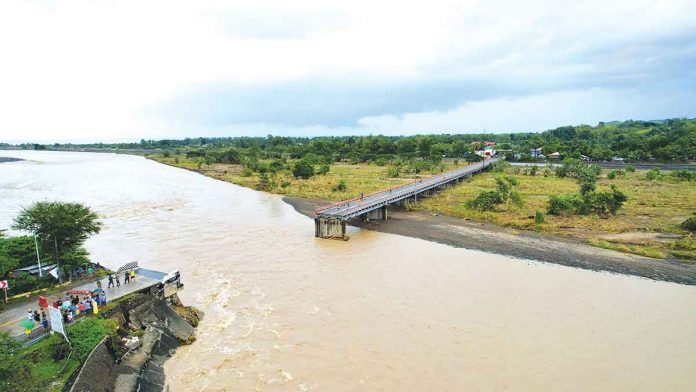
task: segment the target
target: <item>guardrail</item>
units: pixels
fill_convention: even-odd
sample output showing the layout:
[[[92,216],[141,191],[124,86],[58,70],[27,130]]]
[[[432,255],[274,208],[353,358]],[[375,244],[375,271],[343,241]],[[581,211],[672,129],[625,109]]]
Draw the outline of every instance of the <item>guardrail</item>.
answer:
[[[365,213],[385,205],[391,204],[437,187],[484,169],[492,164],[496,163],[499,159],[491,159],[478,164],[478,163],[444,173],[432,176],[414,183],[402,185],[398,187],[372,193],[366,197],[350,199],[322,207],[316,210],[318,215],[326,217],[332,217],[346,220]],[[384,195],[374,200],[365,200],[366,198],[373,197],[380,194]],[[357,206],[350,206],[351,202],[356,202]],[[333,209],[337,210],[334,212],[328,212]]]

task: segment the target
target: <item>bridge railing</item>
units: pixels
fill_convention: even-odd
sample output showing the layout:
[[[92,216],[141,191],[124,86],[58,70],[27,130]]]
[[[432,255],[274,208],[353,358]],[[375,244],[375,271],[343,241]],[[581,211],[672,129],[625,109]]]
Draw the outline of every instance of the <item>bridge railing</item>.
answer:
[[[383,194],[385,195],[375,200],[365,200],[362,204],[360,198],[355,198],[346,200],[326,206],[316,210],[320,216],[323,211],[324,215],[340,217],[342,219],[349,219],[385,205],[393,203],[416,195],[420,193],[437,187],[454,180],[470,174],[489,166],[497,161],[497,159],[490,159],[492,160],[482,162],[481,167],[477,164],[470,165],[444,173],[424,178],[417,182],[416,186],[413,184],[407,184],[377,192],[374,192],[368,196]],[[326,213],[328,210],[346,205],[348,204],[346,211],[342,213],[337,212],[336,214]],[[356,206],[349,206],[354,200],[358,203]],[[393,191],[388,194],[386,192],[390,190]]]

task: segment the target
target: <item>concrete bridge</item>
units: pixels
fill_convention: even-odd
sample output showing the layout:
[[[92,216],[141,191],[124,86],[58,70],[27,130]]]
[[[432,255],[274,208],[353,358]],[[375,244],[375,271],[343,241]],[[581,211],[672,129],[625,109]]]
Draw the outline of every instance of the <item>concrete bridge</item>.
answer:
[[[416,202],[419,195],[428,196],[440,189],[447,187],[466,178],[483,171],[488,167],[497,162],[498,158],[492,158],[457,169],[422,179],[414,180],[414,182],[397,187],[384,190],[360,197],[342,201],[321,207],[314,211],[319,215],[315,220],[315,236],[323,238],[348,239],[346,235],[346,222],[353,218],[360,217],[365,220],[387,220],[388,215],[387,206],[391,204],[402,205],[410,201]]]

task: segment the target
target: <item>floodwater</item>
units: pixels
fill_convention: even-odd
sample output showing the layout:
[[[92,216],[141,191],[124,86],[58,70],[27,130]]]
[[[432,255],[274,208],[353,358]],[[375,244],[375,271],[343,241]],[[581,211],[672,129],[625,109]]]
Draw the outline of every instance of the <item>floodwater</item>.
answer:
[[[68,200],[89,204],[104,218],[104,231],[87,242],[94,259],[112,268],[138,258],[146,268],[181,271],[186,289],[179,294],[185,302],[206,312],[194,344],[179,349],[164,367],[171,391],[387,391],[537,390],[692,390],[696,382],[696,287],[582,270],[451,247],[410,238],[354,229],[348,242],[314,239],[314,222],[296,212],[279,197],[261,193],[132,156],[104,154],[6,151],[0,155],[25,158],[31,161],[0,164],[0,228],[7,228],[21,207],[38,200]]]

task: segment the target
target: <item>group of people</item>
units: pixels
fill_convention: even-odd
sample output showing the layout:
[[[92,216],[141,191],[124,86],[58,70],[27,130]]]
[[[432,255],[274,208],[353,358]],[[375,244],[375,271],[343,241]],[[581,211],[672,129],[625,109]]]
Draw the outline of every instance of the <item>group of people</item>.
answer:
[[[118,273],[114,274],[109,274],[109,283],[106,287],[108,288],[121,286],[121,279],[118,278]],[[135,270],[132,270],[123,272],[123,284],[127,284],[131,282],[135,282]],[[115,280],[116,284],[113,284]]]
[[[27,316],[28,320],[33,321],[37,324],[40,324],[44,329],[48,329],[48,320],[45,312],[42,308],[40,313],[36,310],[29,309],[28,314]]]
[[[69,300],[64,301],[60,300],[57,301],[58,309],[60,309],[65,323],[71,323],[81,314],[89,315],[98,314],[99,306],[104,306],[107,302],[106,295],[104,291],[88,296],[84,296],[81,300],[79,295],[71,295]]]
[[[120,287],[120,281],[118,273],[114,274],[109,273],[108,278],[108,283],[107,288],[116,287]],[[136,277],[135,276],[135,270],[124,271],[124,284],[127,284],[131,282],[135,282]]]

